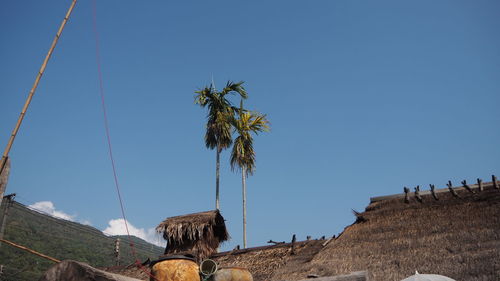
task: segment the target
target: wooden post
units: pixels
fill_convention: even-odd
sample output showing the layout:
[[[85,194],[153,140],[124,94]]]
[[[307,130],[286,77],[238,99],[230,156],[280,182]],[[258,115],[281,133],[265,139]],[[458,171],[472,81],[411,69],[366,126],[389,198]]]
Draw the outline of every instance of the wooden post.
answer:
[[[471,188],[466,182],[466,180],[464,180],[460,183],[462,183],[463,187],[467,190],[472,193],[475,193]]]
[[[11,194],[4,197],[6,199],[6,203],[4,209],[3,215],[0,232],[0,239],[3,239],[4,237],[4,236],[6,225],[7,220],[10,207],[12,205],[13,199],[16,195],[15,193],[13,194]],[[1,244],[0,242],[0,246],[1,248]]]
[[[273,244],[276,245],[281,244],[285,244],[285,241],[279,242],[271,240],[270,239],[267,243]]]
[[[436,193],[435,192],[435,185],[431,184],[430,183],[430,187],[431,193],[432,195],[435,200],[439,200],[439,199]]]
[[[492,179],[493,185],[495,189],[499,189],[499,187],[496,176],[494,175],[492,175]]]
[[[3,169],[0,170],[0,206],[1,206],[3,195],[6,189],[8,181],[10,170],[10,158],[6,157],[5,163],[4,164]]]
[[[3,171],[7,161],[9,153],[15,138],[18,132],[27,110],[39,83],[44,72],[48,62],[58,41],[67,22],[77,1],[78,0],[73,0],[58,30],[50,48],[40,68],[34,83],[30,91],[27,99],[23,107],[17,122],[14,128],[8,141],[2,157],[0,161],[0,173]]]
[[[329,242],[330,244],[330,241],[334,240],[336,237],[336,235],[333,235],[333,236],[326,240],[322,245],[324,248]]]
[[[421,196],[420,195],[420,189],[418,184],[414,189],[415,189],[415,196],[418,201],[422,203],[423,201]]]
[[[479,191],[483,191],[484,189],[483,185],[482,184],[482,180],[479,178],[477,178],[477,182],[479,190]]]
[[[120,264],[120,238],[117,238],[115,241],[115,249],[114,247],[115,252],[116,264],[118,267]]]
[[[455,190],[453,189],[451,181],[447,181],[449,182],[447,184],[448,188],[453,196],[459,198],[459,197]]]
[[[296,236],[297,235],[293,234],[291,244],[292,244],[291,247],[291,255],[295,255],[295,250]]]
[[[410,202],[409,199],[409,195],[410,189],[406,187],[404,187],[405,197],[404,201],[405,203],[409,203]]]

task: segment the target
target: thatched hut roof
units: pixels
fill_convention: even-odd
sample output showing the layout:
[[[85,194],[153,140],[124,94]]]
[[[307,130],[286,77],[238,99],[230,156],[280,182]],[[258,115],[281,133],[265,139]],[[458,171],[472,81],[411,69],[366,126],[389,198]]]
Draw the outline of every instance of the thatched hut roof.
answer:
[[[174,254],[188,253],[193,255],[199,260],[206,258],[217,251],[217,249],[221,243],[228,240],[229,236],[225,224],[224,219],[218,210],[209,211],[168,218],[159,224],[156,229],[159,233],[163,233],[164,239],[168,241],[165,251],[165,255]]]

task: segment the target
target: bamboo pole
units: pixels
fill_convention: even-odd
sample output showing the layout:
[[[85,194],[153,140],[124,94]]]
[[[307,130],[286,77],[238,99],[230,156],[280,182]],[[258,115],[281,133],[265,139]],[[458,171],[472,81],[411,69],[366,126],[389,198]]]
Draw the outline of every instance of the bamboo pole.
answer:
[[[77,1],[78,0],[73,0],[58,30],[50,48],[41,66],[37,75],[34,83],[30,91],[27,99],[24,105],[17,122],[14,128],[4,151],[0,164],[0,173],[4,169],[7,158],[16,136],[18,132],[20,127],[29,105],[36,90],[49,60],[67,22]]]
[[[23,246],[17,244],[10,241],[4,239],[0,239],[0,242],[2,242],[12,246],[23,250],[39,256],[57,263],[58,263],[61,261],[56,259],[38,252]]]

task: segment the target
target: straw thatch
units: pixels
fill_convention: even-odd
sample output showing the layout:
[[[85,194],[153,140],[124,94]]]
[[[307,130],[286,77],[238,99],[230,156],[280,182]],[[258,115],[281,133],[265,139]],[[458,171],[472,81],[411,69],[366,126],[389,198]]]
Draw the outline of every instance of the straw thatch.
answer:
[[[215,254],[210,258],[215,260],[220,266],[227,267],[227,266],[244,267],[249,269],[253,276],[254,281],[281,280],[285,280],[297,270],[305,266],[322,247],[326,240],[309,240],[295,243],[292,255],[292,243],[277,244],[277,245],[237,250]],[[304,275],[300,275],[296,278],[303,279],[307,277]]]
[[[453,188],[456,196],[447,189],[436,190],[438,201],[427,191],[420,192],[421,202],[410,192],[409,203],[405,203],[404,194],[375,198],[365,211],[360,213],[355,212],[356,222],[346,228],[340,236],[331,240],[315,240],[296,242],[293,255],[291,243],[239,250],[215,254],[211,258],[216,260],[221,266],[239,266],[248,268],[254,277],[254,281],[301,280],[311,275],[321,277],[343,275],[358,271],[368,271],[370,280],[375,281],[398,281],[417,272],[445,275],[457,280],[480,281],[498,280],[500,273],[500,190],[493,187],[492,183],[484,183],[482,192],[476,186],[473,193],[463,188]]]
[[[290,244],[280,246],[248,250],[241,254],[229,252],[215,258],[221,265],[247,266],[254,275],[254,280],[301,280],[309,275],[320,276],[333,276],[368,270],[371,280],[380,281],[394,281],[403,279],[415,272],[441,274],[459,280],[483,281],[496,279],[500,274],[500,190],[493,188],[492,183],[484,183],[484,191],[474,190],[474,194],[464,189],[454,188],[459,197],[455,197],[448,191],[439,190],[439,201],[427,192],[420,193],[422,202],[412,197],[409,203],[404,203],[404,196],[392,196],[385,200],[379,200],[369,205],[363,213],[355,212],[356,222],[352,225],[347,227],[341,235],[324,246],[325,242],[309,241],[300,248],[295,255],[291,255]]]
[[[165,251],[165,255],[180,254],[190,254],[196,257],[198,261],[206,258],[217,251],[217,249],[221,243],[228,240],[229,236],[225,224],[224,219],[218,210],[210,211],[168,218],[158,225],[156,229],[159,233],[163,233],[164,239],[168,241]]]
[[[375,202],[369,205],[364,212],[358,215],[363,217],[363,222],[356,223],[346,228],[342,234],[317,254],[311,262],[310,268],[304,268],[304,274],[313,273],[323,276],[342,274],[360,270],[368,270],[371,274],[372,280],[387,281],[400,280],[416,272],[439,274],[458,280],[480,281],[497,280],[500,275],[500,191],[490,184],[485,184],[485,190],[472,193],[466,190],[455,190],[460,197],[456,197],[449,192],[441,192],[437,201],[430,195],[422,195],[422,203],[412,197],[409,203],[404,203],[403,197]]]

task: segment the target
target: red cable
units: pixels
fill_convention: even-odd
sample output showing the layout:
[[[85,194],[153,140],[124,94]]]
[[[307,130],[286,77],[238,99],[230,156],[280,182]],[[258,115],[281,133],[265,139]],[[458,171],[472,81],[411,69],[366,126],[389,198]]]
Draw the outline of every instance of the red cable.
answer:
[[[110,134],[105,103],[105,99],[104,95],[102,73],[101,69],[100,58],[99,37],[96,25],[96,5],[95,0],[93,2],[93,23],[95,36],[96,48],[96,60],[98,73],[99,83],[99,87],[103,112],[104,119],[104,123],[108,146],[109,154],[111,162],[113,173],[115,185],[120,205],[123,218],[124,219],[127,233],[130,236],[126,218],[118,181],[114,159],[112,151],[112,147],[110,138]]]
[[[113,172],[114,180],[122,215],[124,222],[128,238],[131,239],[125,213],[124,206],[120,190],[112,149],[110,134],[106,109],[105,102],[102,74],[100,60],[99,35],[97,28],[96,0],[92,0],[93,24],[93,29],[95,37],[96,54],[97,72],[98,70],[99,87],[102,107],[103,113],[106,136],[108,145],[109,155],[111,162]],[[135,259],[136,265],[140,267],[140,269],[151,277],[157,280],[149,271],[147,271],[138,259],[133,242],[130,242],[131,250]]]

